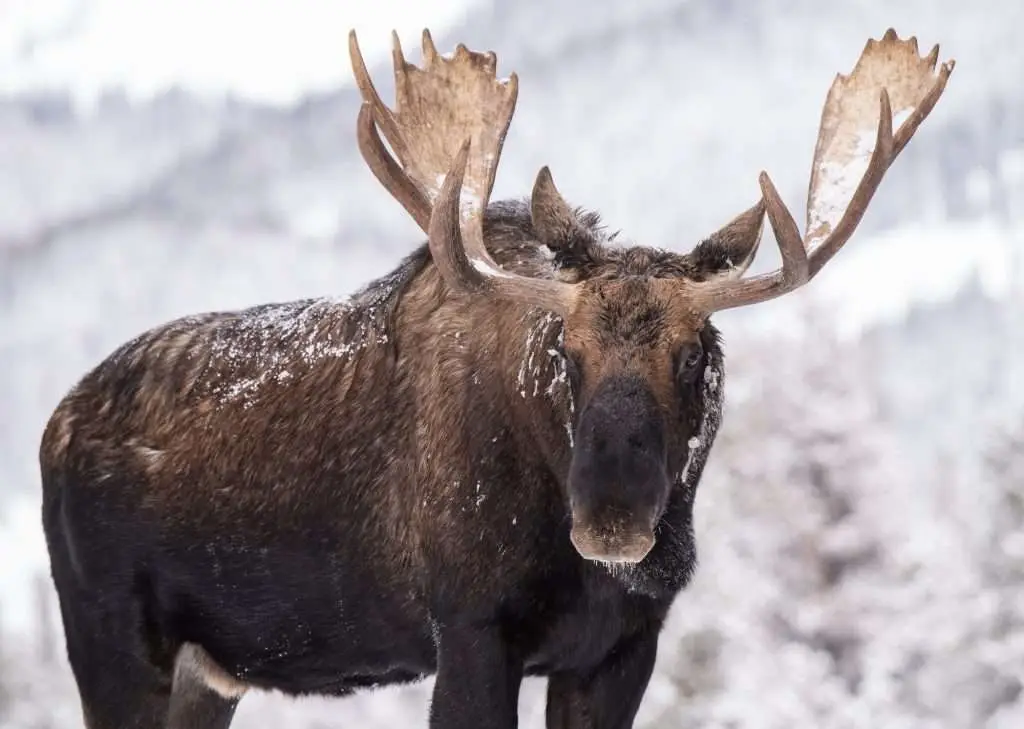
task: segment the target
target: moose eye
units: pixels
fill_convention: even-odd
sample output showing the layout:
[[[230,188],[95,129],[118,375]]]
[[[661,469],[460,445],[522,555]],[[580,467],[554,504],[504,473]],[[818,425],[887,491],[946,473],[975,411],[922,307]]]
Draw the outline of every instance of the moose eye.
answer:
[[[699,342],[687,343],[681,348],[677,356],[677,374],[681,381],[688,384],[693,382],[697,374],[704,359],[704,351],[702,346]]]

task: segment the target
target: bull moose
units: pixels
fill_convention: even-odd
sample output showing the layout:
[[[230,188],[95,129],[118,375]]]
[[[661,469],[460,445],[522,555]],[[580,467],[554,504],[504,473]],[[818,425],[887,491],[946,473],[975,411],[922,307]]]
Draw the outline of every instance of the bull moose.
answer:
[[[428,240],[389,273],[348,297],[311,299],[187,317],[151,329],[116,350],[70,389],[49,420],[41,441],[42,517],[70,660],[88,729],[224,729],[248,689],[335,696],[435,676],[428,723],[435,729],[515,728],[520,684],[525,676],[547,676],[547,727],[621,729],[632,726],[655,664],[658,637],[674,598],[687,585],[697,564],[692,515],[698,483],[721,422],[724,382],[723,349],[711,313],[775,298],[808,283],[852,235],[884,174],[941,96],[955,63],[936,66],[938,46],[922,58],[915,37],[903,40],[890,28],[881,40],[869,39],[852,73],[836,77],[826,98],[813,159],[804,237],[765,172],[759,201],[684,254],[616,243],[595,214],[566,203],[546,166],[537,174],[529,200],[488,202],[498,162],[517,99],[518,77],[496,78],[496,55],[458,48],[442,56],[424,30],[422,67],[408,63],[394,35],[395,110],[380,101],[352,32],[348,38],[352,66],[363,101],[356,121],[358,149],[375,177],[419,225]],[[767,216],[782,254],[778,271],[747,277]]]

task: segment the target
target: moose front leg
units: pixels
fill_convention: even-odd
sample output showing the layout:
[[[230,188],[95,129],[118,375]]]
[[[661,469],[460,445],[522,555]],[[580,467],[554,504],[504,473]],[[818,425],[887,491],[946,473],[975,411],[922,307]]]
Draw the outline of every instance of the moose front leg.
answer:
[[[516,729],[517,721],[518,697],[523,674],[522,662],[512,654],[496,626],[449,625],[440,628],[436,678],[430,710],[430,729]]]
[[[587,673],[568,672],[555,674],[549,678],[547,695],[546,718],[547,729],[631,729],[654,668],[656,658],[658,634],[657,630],[648,630],[619,643],[603,662]]]

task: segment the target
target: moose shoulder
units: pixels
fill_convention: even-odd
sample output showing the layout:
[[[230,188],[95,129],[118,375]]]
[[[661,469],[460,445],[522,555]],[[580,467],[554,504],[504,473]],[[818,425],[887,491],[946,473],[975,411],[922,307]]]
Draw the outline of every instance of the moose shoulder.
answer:
[[[428,241],[390,273],[347,298],[308,300],[184,318],[140,335],[87,374],[61,402],[48,423],[40,448],[44,525],[71,663],[88,729],[157,726],[224,729],[249,688],[332,695],[437,675],[429,716],[431,727],[515,727],[520,682],[525,675],[548,676],[547,726],[630,728],[654,667],[658,636],[669,607],[696,569],[692,514],[697,486],[721,419],[725,367],[713,311],[766,301],[807,283],[851,235],[888,166],[937,102],[952,69],[891,32],[868,43],[852,75],[838,77],[826,101],[812,173],[807,232],[803,239],[767,175],[761,177],[762,199],[685,254],[615,244],[594,214],[568,205],[544,167],[527,201],[488,201],[518,90],[518,78],[495,79],[496,57],[464,48],[443,58],[423,32],[424,68],[408,64],[395,40],[397,111],[381,103],[350,35],[353,70],[365,100],[357,120],[359,148],[372,172],[424,231]],[[744,278],[757,250],[766,213],[783,254],[780,271]],[[911,113],[894,134],[893,110]]]

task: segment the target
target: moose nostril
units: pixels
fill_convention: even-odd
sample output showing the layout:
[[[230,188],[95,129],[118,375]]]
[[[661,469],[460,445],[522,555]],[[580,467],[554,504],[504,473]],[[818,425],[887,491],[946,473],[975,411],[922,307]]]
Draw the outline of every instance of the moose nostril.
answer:
[[[627,439],[627,443],[630,448],[636,450],[640,450],[644,448],[644,443],[641,437],[636,434],[632,434]]]

